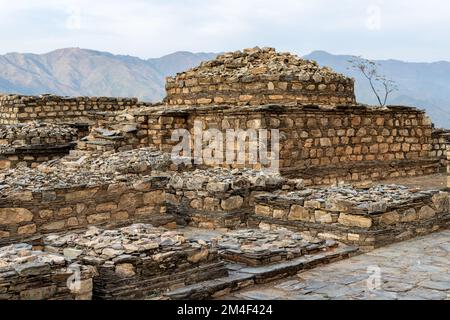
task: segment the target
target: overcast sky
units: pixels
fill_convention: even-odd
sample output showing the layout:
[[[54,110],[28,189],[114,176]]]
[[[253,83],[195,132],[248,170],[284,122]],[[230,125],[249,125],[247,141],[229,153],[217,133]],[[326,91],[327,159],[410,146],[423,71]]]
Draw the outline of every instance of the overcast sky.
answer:
[[[411,61],[427,61],[450,60],[450,1],[443,0],[220,0],[0,0],[0,53],[15,52],[44,53],[58,48],[78,47],[138,56],[142,58],[158,57],[176,51],[215,52],[230,51],[253,46],[272,46],[281,51],[290,51],[303,55],[315,50],[324,50],[337,54],[354,54],[379,59],[392,58]]]

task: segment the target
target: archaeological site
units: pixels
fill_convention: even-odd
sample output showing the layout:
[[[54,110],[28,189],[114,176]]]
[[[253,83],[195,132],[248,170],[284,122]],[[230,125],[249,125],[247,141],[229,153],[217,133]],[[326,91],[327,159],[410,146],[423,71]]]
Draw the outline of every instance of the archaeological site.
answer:
[[[393,244],[411,240],[450,229],[450,131],[436,128],[423,109],[405,106],[373,106],[357,103],[355,96],[354,81],[324,66],[272,48],[253,48],[219,55],[216,59],[166,79],[166,98],[156,105],[128,98],[1,95],[0,100],[0,300],[157,300],[220,299],[310,271],[319,273],[321,266],[331,266]],[[304,290],[301,299],[312,291]],[[450,249],[447,244],[447,268]]]

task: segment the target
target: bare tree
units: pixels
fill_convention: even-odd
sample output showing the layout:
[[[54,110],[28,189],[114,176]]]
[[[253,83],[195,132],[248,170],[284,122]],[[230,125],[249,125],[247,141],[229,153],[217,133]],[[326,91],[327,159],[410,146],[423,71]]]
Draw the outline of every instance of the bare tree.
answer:
[[[376,97],[381,107],[386,106],[390,94],[398,90],[396,83],[385,76],[378,73],[378,66],[380,65],[373,61],[359,57],[355,57],[348,62],[351,63],[351,69],[359,70],[368,81],[370,85],[372,90]]]

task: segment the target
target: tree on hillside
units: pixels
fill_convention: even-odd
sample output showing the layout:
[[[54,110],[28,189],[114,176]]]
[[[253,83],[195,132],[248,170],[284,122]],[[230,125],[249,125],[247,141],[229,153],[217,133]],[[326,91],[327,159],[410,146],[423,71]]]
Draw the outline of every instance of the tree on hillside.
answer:
[[[359,70],[368,81],[370,85],[372,90],[376,97],[381,107],[386,106],[389,98],[390,94],[398,90],[398,86],[393,80],[389,79],[384,75],[380,75],[378,71],[379,64],[373,61],[360,57],[355,57],[348,62],[351,64],[351,69]]]

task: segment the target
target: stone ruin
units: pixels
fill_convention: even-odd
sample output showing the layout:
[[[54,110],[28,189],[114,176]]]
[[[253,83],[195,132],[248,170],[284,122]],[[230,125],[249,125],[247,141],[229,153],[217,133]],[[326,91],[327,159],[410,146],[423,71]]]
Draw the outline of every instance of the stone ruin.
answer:
[[[5,169],[14,168],[18,166],[28,166],[35,167],[44,162],[55,159],[59,159],[69,153],[69,151],[75,147],[78,136],[78,130],[69,126],[46,123],[33,122],[14,125],[5,125],[0,127],[0,169]]]
[[[319,104],[331,105],[342,104],[355,104],[354,80],[337,73],[326,67],[322,68],[315,61],[307,61],[289,53],[278,53],[272,48],[255,48],[219,55],[215,60],[203,62],[200,66],[168,78],[166,86],[167,96],[164,101],[171,105],[235,105],[239,106],[252,105],[278,104],[282,105]]]
[[[167,96],[161,104],[140,103],[135,99],[4,96],[0,98],[0,259],[0,299],[197,299],[216,298],[235,290],[295,274],[299,271],[335,261],[388,244],[450,227],[449,190],[420,189],[376,182],[380,180],[436,174],[449,162],[449,131],[436,130],[424,112],[415,108],[400,106],[376,107],[358,104],[355,100],[353,80],[290,54],[278,53],[272,48],[255,48],[226,54],[167,80]],[[228,130],[280,130],[280,172],[270,172],[260,163],[230,164],[197,164],[187,155],[177,155],[178,162],[171,153],[178,141],[171,140],[173,131],[180,128],[195,134],[195,123],[200,121],[203,129],[214,129],[225,134]],[[74,273],[81,274],[81,286],[73,286],[70,281]]]

